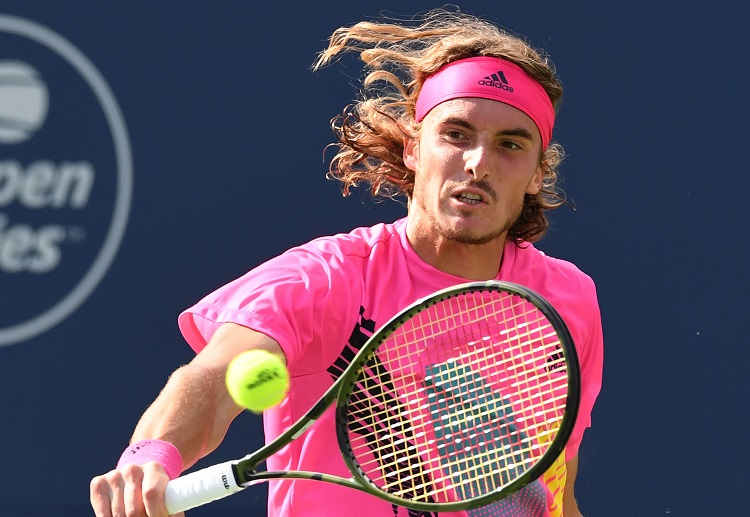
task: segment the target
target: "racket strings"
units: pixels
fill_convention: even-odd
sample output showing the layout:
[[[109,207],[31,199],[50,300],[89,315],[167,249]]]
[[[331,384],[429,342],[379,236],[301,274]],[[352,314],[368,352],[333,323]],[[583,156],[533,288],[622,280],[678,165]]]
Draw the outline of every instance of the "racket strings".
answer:
[[[362,429],[369,429],[374,428],[372,424],[379,414],[387,410],[389,415],[399,415],[410,419],[411,424],[419,424],[424,415],[417,414],[412,416],[408,410],[399,403],[395,392],[392,388],[387,398],[384,394],[383,385],[379,383],[374,383],[367,389],[363,383],[360,391],[354,393],[362,394],[366,392],[374,396],[363,398],[368,402],[379,402],[381,406],[374,410],[372,405],[365,406],[357,402],[350,403],[350,415],[355,418],[361,415],[371,423],[364,425]],[[534,391],[528,390],[520,390],[527,395],[519,397],[516,401],[524,407],[541,396],[546,402],[563,408],[566,393],[556,394],[560,387],[560,380],[551,379],[541,380],[536,385],[538,389]],[[491,411],[482,412],[472,403],[481,402],[478,398],[480,391],[476,388],[471,388],[466,391],[470,395],[477,395],[474,399],[466,399],[467,402],[472,402],[465,407],[453,406],[453,416],[462,417],[464,412],[467,418],[479,418],[489,415]],[[390,398],[400,407],[394,407],[381,402]],[[425,388],[414,388],[410,391],[423,395]],[[397,428],[405,426],[405,421],[393,423]]]
[[[567,395],[565,365],[555,330],[537,307],[520,297],[500,292],[483,292],[449,298],[420,311],[402,325],[382,343],[377,354],[364,365],[350,395],[348,418],[352,452],[364,474],[382,490],[407,499],[421,501],[444,501],[472,498],[503,488],[528,470],[545,451],[561,421]]]
[[[359,435],[365,440],[366,450],[373,454],[371,463],[382,475],[386,486],[397,484],[403,492],[414,492],[430,484],[430,479],[426,475],[421,463],[407,460],[418,454],[419,450],[414,441],[423,437],[401,416],[409,411],[396,395],[389,373],[377,362],[372,361],[367,365],[371,375],[364,378],[358,389],[352,392],[349,405],[350,409],[349,430]],[[433,502],[428,495],[425,501]]]

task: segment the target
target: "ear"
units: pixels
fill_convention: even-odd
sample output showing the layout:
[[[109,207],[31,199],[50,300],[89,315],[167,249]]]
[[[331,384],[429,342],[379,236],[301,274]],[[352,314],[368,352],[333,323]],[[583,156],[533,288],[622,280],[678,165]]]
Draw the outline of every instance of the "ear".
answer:
[[[544,170],[547,163],[543,162],[538,165],[534,174],[526,188],[526,193],[532,195],[537,194],[541,190],[543,186],[544,174]]]
[[[417,167],[419,150],[419,146],[418,142],[416,138],[409,137],[405,137],[404,139],[403,160],[406,167],[412,171],[416,172]]]

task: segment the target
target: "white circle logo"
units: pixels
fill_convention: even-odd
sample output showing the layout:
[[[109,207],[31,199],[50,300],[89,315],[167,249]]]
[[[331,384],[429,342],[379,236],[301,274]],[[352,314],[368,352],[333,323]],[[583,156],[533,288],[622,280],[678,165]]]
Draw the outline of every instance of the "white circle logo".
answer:
[[[0,15],[0,42],[5,59],[0,61],[0,347],[20,342],[44,333],[65,319],[85,301],[101,281],[116,255],[126,228],[132,196],[132,156],[126,127],[119,107],[108,85],[89,59],[66,39],[38,23],[12,16]]]
[[[46,86],[35,69],[29,65],[18,61],[0,61],[0,143],[7,144],[19,143],[28,139],[43,123],[47,115],[48,101],[48,94]]]

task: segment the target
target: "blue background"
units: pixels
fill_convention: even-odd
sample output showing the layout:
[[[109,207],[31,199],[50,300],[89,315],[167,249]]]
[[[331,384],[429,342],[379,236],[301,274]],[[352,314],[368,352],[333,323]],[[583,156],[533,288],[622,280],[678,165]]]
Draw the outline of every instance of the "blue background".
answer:
[[[141,413],[154,398],[172,370],[193,356],[176,328],[176,315],[208,292],[285,249],[314,237],[401,216],[405,210],[395,203],[371,203],[363,191],[343,200],[337,184],[326,180],[327,161],[322,149],[333,139],[327,122],[355,97],[360,70],[352,59],[314,74],[308,68],[334,28],[388,11],[408,15],[441,4],[421,1],[364,3],[328,0],[316,2],[123,2],[2,0],[0,12],[36,21],[67,39],[93,62],[115,94],[128,128],[134,161],[134,193],[127,230],[119,251],[104,279],[78,310],[48,332],[0,351],[0,517],[87,516],[89,478],[113,467]],[[539,246],[548,253],[574,262],[596,279],[602,308],[606,350],[604,386],[582,447],[577,492],[583,513],[589,517],[750,515],[747,493],[750,333],[746,291],[749,284],[747,146],[750,106],[747,98],[750,8],[742,1],[550,2],[529,0],[520,4],[462,1],[462,10],[491,18],[551,53],[566,90],[554,137],[567,148],[563,187],[578,210],[561,209],[553,217],[553,229]],[[247,414],[238,419],[212,462],[241,456],[261,443],[260,418]],[[254,487],[238,495],[188,515],[264,515],[264,488]],[[66,140],[38,144],[39,154],[64,154]],[[29,55],[19,39],[19,48],[1,48],[0,59]],[[18,293],[19,297],[44,297],[51,285]],[[11,285],[10,275],[1,275],[0,293]],[[0,143],[0,159],[17,151]],[[38,69],[53,59],[38,51]],[[54,86],[54,73],[44,79]]]

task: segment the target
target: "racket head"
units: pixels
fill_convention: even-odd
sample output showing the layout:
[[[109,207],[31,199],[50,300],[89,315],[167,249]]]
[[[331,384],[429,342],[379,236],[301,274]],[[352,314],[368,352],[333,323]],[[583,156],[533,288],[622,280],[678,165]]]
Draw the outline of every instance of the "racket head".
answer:
[[[480,507],[504,498],[541,476],[563,452],[575,422],[580,395],[580,375],[576,351],[566,325],[554,308],[540,295],[523,286],[509,282],[491,281],[466,283],[445,289],[418,301],[395,316],[371,337],[344,374],[337,400],[337,435],[343,458],[356,479],[375,495],[400,506],[427,510],[454,511]]]

